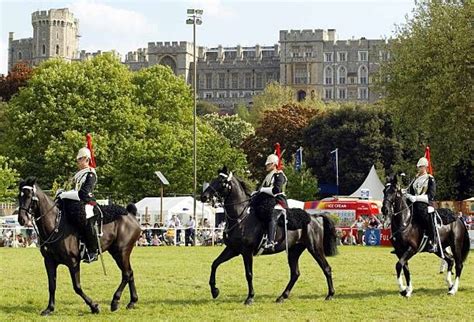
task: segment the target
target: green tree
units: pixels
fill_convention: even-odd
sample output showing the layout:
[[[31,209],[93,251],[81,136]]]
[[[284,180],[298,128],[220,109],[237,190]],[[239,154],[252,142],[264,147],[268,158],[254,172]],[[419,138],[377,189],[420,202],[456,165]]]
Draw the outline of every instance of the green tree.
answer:
[[[429,144],[438,186],[437,199],[463,199],[474,194],[474,179],[464,179],[464,175],[472,173],[472,157],[474,153],[474,144],[473,125],[474,121],[472,68],[474,59],[474,31],[472,24],[473,5],[471,1],[456,2],[444,1],[419,1],[412,17],[398,28],[394,40],[389,43],[391,60],[382,65],[379,84],[386,94],[385,104],[393,112],[398,139],[403,143],[405,164],[411,171],[415,171],[416,160],[423,155],[425,146]]]
[[[135,73],[131,72],[113,56],[103,55],[89,61],[68,63],[58,60],[50,60],[40,65],[26,87],[9,102],[5,116],[10,123],[19,125],[7,128],[2,137],[7,143],[1,147],[4,152],[8,146],[8,154],[22,176],[33,175],[38,176],[43,187],[64,186],[75,170],[74,155],[78,148],[85,145],[85,134],[89,132],[93,137],[98,167],[98,183],[96,191],[109,194],[118,199],[138,199],[147,195],[156,195],[159,189],[154,171],[161,170],[171,182],[168,192],[177,193],[188,193],[192,191],[193,174],[192,170],[193,124],[192,96],[189,86],[180,78],[176,77],[168,67],[157,65]],[[201,123],[198,118],[198,182],[204,182],[224,162],[232,162],[237,172],[245,173],[245,155],[232,147],[206,123]]]
[[[13,201],[17,193],[17,182],[19,177],[17,171],[10,166],[8,160],[5,156],[0,155],[0,201]]]
[[[264,112],[268,110],[274,110],[278,109],[282,106],[295,103],[295,91],[290,87],[283,86],[276,82],[272,82],[267,85],[262,93],[254,96],[253,100],[253,104],[249,110],[250,116],[250,120],[253,124],[257,124],[260,120]]]
[[[198,101],[196,107],[197,115],[198,115],[202,116],[207,114],[218,113],[220,109],[216,105],[206,101]]]
[[[377,106],[349,104],[336,109],[329,110],[313,119],[310,125],[304,131],[305,160],[320,182],[327,183],[336,183],[336,176],[333,162],[331,158],[331,152],[338,147],[340,194],[349,194],[359,187],[373,164],[388,170],[392,169],[401,159],[401,147],[395,137],[390,113]]]
[[[247,156],[247,160],[252,167],[252,174],[255,179],[260,179],[265,173],[264,163],[267,156],[274,152],[274,144],[279,142],[283,151],[283,158],[287,163],[291,162],[293,156],[296,151],[303,143],[303,131],[309,124],[311,119],[316,116],[319,112],[313,109],[303,107],[297,104],[288,104],[276,110],[269,110],[264,112],[259,127],[256,128],[255,134],[250,136],[241,144]]]
[[[236,148],[240,146],[244,140],[255,132],[253,125],[243,120],[237,115],[223,115],[221,116],[216,113],[204,115],[202,119],[210,125],[214,129],[225,138],[229,141],[231,146]]]
[[[250,122],[251,120],[249,110],[247,106],[245,104],[239,103],[235,108],[235,114],[237,115],[243,120],[247,122]]]
[[[315,200],[318,192],[318,182],[316,177],[307,167],[304,161],[300,170],[298,172],[295,168],[295,164],[293,160],[286,168],[285,166],[284,172],[287,177],[288,181],[286,189],[286,194],[288,198],[294,199],[302,201],[306,201]]]

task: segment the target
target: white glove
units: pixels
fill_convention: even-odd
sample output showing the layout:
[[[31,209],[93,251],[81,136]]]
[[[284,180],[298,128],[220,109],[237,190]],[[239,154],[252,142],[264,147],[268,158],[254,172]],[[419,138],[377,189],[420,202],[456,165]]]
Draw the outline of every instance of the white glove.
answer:
[[[416,196],[412,195],[407,193],[406,196],[406,197],[410,202],[414,203],[416,200],[417,199]]]
[[[55,199],[57,199],[64,191],[64,189],[58,189],[55,194],[54,200]]]
[[[66,191],[61,193],[59,196],[62,199],[68,199],[73,200],[80,201],[78,194],[78,191],[72,190],[68,191]]]
[[[259,191],[254,191],[251,193],[251,197],[256,196],[254,195],[258,194]]]
[[[272,192],[273,188],[271,187],[262,187],[261,189],[260,187],[260,192],[262,192],[272,196],[274,196],[273,191]]]

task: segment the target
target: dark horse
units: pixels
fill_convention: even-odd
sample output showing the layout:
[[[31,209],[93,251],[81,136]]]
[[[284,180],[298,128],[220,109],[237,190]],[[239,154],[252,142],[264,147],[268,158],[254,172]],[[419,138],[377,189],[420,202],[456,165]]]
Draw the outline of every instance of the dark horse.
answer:
[[[384,197],[382,211],[385,217],[389,217],[391,222],[392,242],[397,256],[399,260],[396,265],[397,278],[401,296],[410,297],[413,290],[408,266],[408,262],[415,254],[424,249],[424,245],[422,245],[423,235],[423,227],[415,220],[413,220],[414,213],[412,205],[408,205],[404,194],[398,182],[397,175],[388,179],[384,192]],[[448,287],[448,294],[453,295],[457,292],[459,285],[459,281],[463,267],[463,263],[468,255],[470,246],[469,236],[465,225],[459,217],[456,220],[448,224],[443,224],[439,229],[439,235],[446,261],[448,265],[446,280]],[[452,281],[452,270],[454,263],[456,270],[456,276],[454,284]],[[403,268],[407,286],[403,285],[401,273]],[[445,250],[450,247],[451,253]],[[441,257],[440,251],[436,255]]]
[[[33,220],[37,228],[40,244],[40,250],[44,258],[44,262],[48,277],[49,293],[49,300],[47,308],[41,312],[41,315],[49,315],[55,308],[56,273],[58,265],[62,264],[68,267],[75,292],[82,297],[93,313],[99,313],[99,305],[86,295],[83,291],[80,284],[80,256],[78,230],[65,215],[60,213],[56,204],[40,188],[33,177],[21,182],[19,186],[19,209],[18,220],[21,225],[31,226]],[[109,223],[103,225],[103,235],[100,240],[102,250],[110,253],[122,272],[122,280],[112,299],[111,306],[112,311],[117,310],[123,290],[128,283],[130,291],[130,301],[126,308],[133,308],[138,299],[134,281],[133,272],[130,263],[130,255],[140,232],[140,227],[135,217],[136,207],[131,203],[126,210],[122,208],[121,215],[116,216],[116,219]],[[104,217],[106,215],[107,205],[104,209]],[[119,206],[111,206],[117,208]]]
[[[222,199],[226,215],[226,226],[224,234],[224,240],[226,247],[213,263],[209,282],[213,298],[217,298],[219,290],[216,286],[215,275],[219,265],[238,255],[242,255],[244,263],[248,289],[248,295],[244,303],[248,305],[252,303],[254,298],[254,292],[252,280],[253,276],[253,257],[259,248],[266,226],[257,216],[254,211],[250,211],[251,196],[244,183],[234,176],[225,167],[218,172],[219,176],[211,182],[209,186],[201,195],[201,200],[205,202],[215,197]],[[299,257],[305,249],[309,251],[322,269],[327,281],[328,293],[326,300],[331,299],[335,292],[333,285],[331,269],[325,257],[335,255],[337,251],[335,227],[331,219],[324,216],[312,216],[301,229],[288,231],[288,261],[291,273],[290,281],[281,295],[277,298],[277,302],[283,302],[289,295],[300,274],[298,263]],[[266,251],[262,254],[273,254],[286,250],[284,241],[273,251]],[[280,229],[277,235],[278,240],[284,239],[284,233]]]

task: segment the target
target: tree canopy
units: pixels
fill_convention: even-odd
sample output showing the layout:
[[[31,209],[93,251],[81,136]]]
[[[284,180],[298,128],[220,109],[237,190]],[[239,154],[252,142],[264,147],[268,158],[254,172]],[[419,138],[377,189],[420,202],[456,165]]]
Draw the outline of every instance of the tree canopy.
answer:
[[[237,115],[219,115],[215,113],[204,115],[202,119],[225,138],[227,139],[232,147],[237,148],[241,145],[244,140],[255,132],[253,125],[243,120]]]
[[[68,63],[60,60],[49,60],[38,67],[28,84],[9,102],[5,115],[9,123],[17,125],[4,130],[1,152],[10,155],[14,166],[22,176],[33,175],[39,177],[41,184],[50,188],[54,182],[64,185],[76,170],[74,158],[78,148],[85,145],[85,133],[92,133],[98,166],[98,191],[114,197],[139,199],[144,196],[158,194],[159,187],[154,172],[159,170],[171,181],[167,191],[175,193],[192,193],[193,127],[192,94],[187,84],[167,67],[159,65],[133,73],[112,56],[103,55],[88,61]],[[235,170],[243,175],[246,167],[244,154],[231,148],[229,143],[208,125],[198,119],[197,148],[198,183],[214,175],[215,170],[224,163],[231,164]]]
[[[392,111],[397,136],[403,147],[404,166],[414,174],[416,160],[422,156],[427,145],[431,146],[431,155],[438,184],[437,198],[462,199],[472,196],[474,189],[473,169],[474,165],[474,126],[472,64],[474,60],[474,31],[472,23],[473,6],[471,1],[456,2],[444,1],[419,1],[412,17],[399,27],[393,40],[389,42],[391,59],[381,66],[380,84],[386,95],[385,104]]]
[[[9,101],[13,95],[17,93],[21,87],[25,86],[27,82],[31,77],[33,73],[33,70],[30,66],[23,62],[19,62],[14,65],[12,69],[7,75],[0,75],[0,99],[4,101]]]

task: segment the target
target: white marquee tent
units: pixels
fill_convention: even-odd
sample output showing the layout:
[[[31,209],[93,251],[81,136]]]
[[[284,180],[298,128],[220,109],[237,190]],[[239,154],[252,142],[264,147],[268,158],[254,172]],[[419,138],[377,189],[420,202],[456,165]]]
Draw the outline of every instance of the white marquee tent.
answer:
[[[165,224],[171,219],[172,215],[177,215],[183,225],[188,221],[189,216],[193,215],[193,199],[190,195],[185,197],[163,197],[163,217],[160,221],[161,205],[161,197],[146,197],[135,204],[137,208],[138,212],[137,216],[142,224],[146,222],[145,217],[149,218],[149,223],[151,224],[163,222]],[[197,200],[196,205],[196,222],[200,223],[203,218],[207,218],[212,226],[213,224],[214,226],[216,209]]]
[[[362,197],[362,190],[365,189],[369,191],[369,199],[383,200],[383,194],[384,186],[378,176],[373,164],[368,175],[362,184],[355,192],[350,195],[350,197]]]

